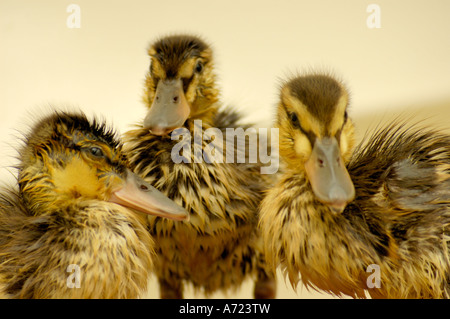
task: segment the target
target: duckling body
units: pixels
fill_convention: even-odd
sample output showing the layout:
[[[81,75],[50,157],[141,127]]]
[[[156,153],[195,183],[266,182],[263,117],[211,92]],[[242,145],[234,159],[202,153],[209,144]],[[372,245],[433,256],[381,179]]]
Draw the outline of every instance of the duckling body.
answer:
[[[0,294],[9,298],[136,298],[146,289],[154,255],[152,251],[154,243],[146,228],[146,215],[141,212],[154,213],[165,210],[180,213],[180,219],[184,211],[127,170],[120,143],[104,125],[89,121],[83,114],[56,113],[41,120],[26,138],[26,144],[18,154],[21,161],[19,167],[18,188],[4,188],[0,194],[0,274],[2,290]],[[148,186],[146,193],[133,202],[126,191],[126,187],[132,187],[134,196]],[[153,195],[166,207],[151,202]],[[142,212],[133,211],[130,207]]]
[[[310,98],[319,93],[326,96],[330,89],[318,90],[313,88],[324,88],[323,81],[334,81],[328,76],[311,75],[316,85],[311,87],[305,77],[296,78],[284,85],[278,110],[277,124],[280,128],[280,153],[287,167],[261,204],[261,225],[266,252],[274,265],[281,265],[294,287],[301,281],[306,285],[339,296],[345,295],[363,298],[368,294],[374,298],[450,298],[450,256],[450,137],[441,133],[397,124],[393,124],[377,132],[354,150],[351,146],[353,127],[344,110],[339,116],[337,109],[321,102],[315,106],[300,104],[299,91],[307,93]],[[353,199],[350,191],[341,191],[350,196],[333,197],[324,182],[332,185],[334,178],[346,184],[345,178],[331,172],[332,178],[325,177],[320,171],[332,166],[323,155],[315,152],[315,142],[334,137],[338,142],[341,156],[355,189]],[[323,116],[313,116],[310,107],[318,108],[335,121],[339,122],[337,133],[324,134],[310,125],[314,120],[318,127],[323,127]],[[333,100],[335,105],[344,95],[344,87],[334,80],[343,93]],[[316,157],[319,164],[312,171],[310,158]],[[348,102],[345,97],[345,109]]]
[[[150,110],[141,128],[125,133],[125,148],[134,171],[159,190],[191,213],[189,222],[175,223],[158,218],[149,218],[150,231],[156,242],[158,258],[155,268],[160,284],[161,298],[182,298],[184,282],[188,283],[207,294],[220,290],[239,287],[245,278],[258,277],[254,295],[260,298],[274,297],[274,279],[266,272],[260,239],[257,229],[257,207],[262,198],[265,181],[261,176],[259,164],[245,163],[226,163],[225,153],[219,152],[220,161],[207,161],[203,155],[211,140],[200,139],[200,143],[195,141],[194,134],[199,131],[202,137],[209,128],[218,128],[222,133],[227,128],[234,128],[239,126],[237,113],[227,110],[219,110],[218,91],[215,87],[210,48],[201,40],[191,36],[174,36],[164,38],[153,44],[149,51],[152,61],[146,87],[145,100]],[[158,83],[173,83],[180,80],[184,84],[179,100],[185,100],[190,114],[180,119],[173,118],[167,121],[173,122],[159,127],[159,122],[153,119],[160,116],[157,111],[160,88]],[[187,142],[191,151],[183,155],[184,161],[175,164],[170,154],[179,141],[166,134],[177,127],[185,129],[191,137]],[[195,127],[195,120],[201,120],[201,127]]]
[[[12,194],[2,200],[2,211],[7,210],[15,216],[2,216],[2,240],[1,244],[2,264],[0,268],[5,283],[4,294],[9,298],[38,298],[43,299],[56,298],[137,298],[146,288],[150,269],[152,268],[152,255],[147,247],[153,247],[153,241],[140,220],[130,211],[102,204],[97,205],[88,201],[79,205],[67,206],[50,216],[28,216],[24,207],[17,206],[17,194]],[[79,277],[79,287],[76,286]]]

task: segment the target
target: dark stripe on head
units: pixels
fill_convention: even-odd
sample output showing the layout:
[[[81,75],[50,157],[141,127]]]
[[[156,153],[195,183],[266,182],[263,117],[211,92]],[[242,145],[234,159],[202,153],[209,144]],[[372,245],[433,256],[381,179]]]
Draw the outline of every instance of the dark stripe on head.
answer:
[[[306,107],[310,114],[317,118],[321,122],[325,124],[325,128],[330,123],[334,115],[336,105],[342,93],[342,89],[338,82],[330,77],[323,75],[309,75],[295,78],[288,83],[292,96],[298,99]]]
[[[186,92],[190,84],[194,77],[194,75],[190,76],[192,77],[186,78],[182,78],[183,86],[183,90],[186,94]]]
[[[209,47],[201,40],[197,37],[189,35],[176,35],[162,38],[155,42],[152,47],[155,52],[153,57],[158,60],[166,72],[167,79],[176,78],[178,70],[181,64],[189,58],[194,57],[199,57],[201,53]]]
[[[62,124],[66,127],[69,134],[77,131],[83,135],[93,140],[96,140],[108,144],[110,147],[115,148],[119,147],[121,143],[120,142],[116,135],[116,132],[112,128],[108,128],[105,122],[99,122],[95,119],[91,121],[87,119],[85,115],[81,113],[73,114],[62,112],[58,112],[47,120],[52,123],[53,121],[57,124]],[[55,134],[59,134],[62,132],[55,131]]]
[[[294,112],[288,111],[286,105],[282,104],[282,106],[286,113],[293,128],[296,129],[300,130],[309,140],[312,146],[313,145],[314,145],[316,139],[316,135],[313,133],[304,129],[301,125],[298,116]]]

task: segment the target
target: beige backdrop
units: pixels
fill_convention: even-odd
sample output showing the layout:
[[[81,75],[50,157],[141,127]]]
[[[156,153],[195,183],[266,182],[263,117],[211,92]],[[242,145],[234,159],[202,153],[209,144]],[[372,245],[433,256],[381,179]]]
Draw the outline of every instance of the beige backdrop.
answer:
[[[141,121],[145,113],[141,100],[143,80],[148,66],[146,46],[158,36],[181,32],[192,32],[205,38],[214,47],[219,84],[223,102],[234,105],[245,113],[248,119],[262,126],[270,126],[277,97],[279,80],[292,72],[315,69],[332,71],[343,79],[351,91],[351,113],[358,128],[358,136],[362,136],[367,128],[392,119],[395,114],[412,115],[415,120],[427,119],[428,123],[450,129],[450,0],[383,1],[345,0],[341,1],[263,0],[232,0],[222,1],[200,0],[152,0],[140,1],[46,0],[36,1],[0,0],[0,180],[11,180],[18,132],[25,131],[35,115],[52,108],[79,108],[87,113],[103,116],[122,133],[133,123]],[[296,293],[279,277],[279,298],[329,297],[300,288]],[[70,28],[67,22],[72,12],[66,12],[70,4],[77,4],[80,10],[80,28]],[[373,16],[366,9],[373,3],[379,6],[381,28],[369,28],[367,23]],[[253,284],[249,283],[228,297],[250,298]],[[147,297],[158,298],[156,281],[152,279]],[[186,297],[203,297],[189,290]],[[212,297],[227,297],[218,293]]]

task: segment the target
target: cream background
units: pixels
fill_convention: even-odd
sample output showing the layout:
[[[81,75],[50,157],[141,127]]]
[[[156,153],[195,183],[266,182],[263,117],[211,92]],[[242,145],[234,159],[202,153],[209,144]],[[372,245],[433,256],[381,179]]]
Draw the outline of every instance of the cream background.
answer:
[[[297,70],[312,69],[331,70],[342,78],[351,90],[351,116],[355,119],[359,137],[370,127],[392,118],[393,114],[413,115],[414,120],[428,119],[428,123],[445,128],[450,128],[450,0],[386,1],[343,0],[339,1],[267,0],[167,0],[161,1],[89,0],[0,0],[0,180],[10,180],[18,132],[25,130],[36,115],[53,107],[78,107],[87,113],[103,116],[122,133],[144,117],[145,110],[140,100],[144,76],[148,67],[146,48],[156,37],[179,32],[191,32],[204,37],[214,48],[219,86],[222,90],[222,100],[241,109],[251,121],[266,127],[270,125],[274,106],[277,101],[279,79]],[[296,294],[279,276],[279,298],[301,298],[330,297],[300,288]],[[368,29],[366,7],[373,2],[381,7],[381,29]],[[65,23],[69,15],[65,9],[72,3],[79,4],[81,11],[81,29],[69,29]],[[227,295],[234,298],[251,298],[252,284],[248,283],[240,291]],[[147,297],[158,298],[156,282],[152,280]],[[188,290],[186,297],[203,297]],[[225,297],[218,293],[211,297]]]

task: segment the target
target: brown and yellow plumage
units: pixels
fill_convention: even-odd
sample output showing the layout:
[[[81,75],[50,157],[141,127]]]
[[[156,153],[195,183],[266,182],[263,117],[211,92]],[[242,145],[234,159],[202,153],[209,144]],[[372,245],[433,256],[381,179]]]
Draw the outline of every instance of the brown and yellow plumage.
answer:
[[[136,298],[146,290],[154,256],[153,241],[146,228],[145,215],[126,208],[123,189],[130,181],[136,183],[136,189],[149,187],[140,200],[145,203],[152,191],[151,186],[140,180],[127,169],[126,159],[122,152],[122,147],[115,134],[102,123],[90,121],[82,114],[56,112],[39,121],[25,137],[25,144],[19,152],[18,189],[14,187],[4,188],[0,194],[0,296],[11,298]],[[151,213],[141,205],[139,211]],[[168,204],[176,205],[166,198]],[[79,287],[74,286],[79,278]]]
[[[183,296],[183,283],[190,283],[207,294],[220,290],[239,287],[245,278],[258,276],[255,292],[256,297],[274,297],[274,280],[267,275],[256,228],[257,222],[257,207],[261,199],[265,183],[259,172],[259,164],[243,163],[225,163],[224,153],[220,153],[223,163],[216,162],[206,163],[202,152],[211,141],[203,139],[197,144],[194,138],[194,120],[202,120],[199,131],[202,136],[208,128],[215,127],[225,132],[225,128],[238,127],[238,114],[232,111],[219,109],[218,91],[215,87],[211,49],[198,37],[181,35],[161,38],[150,47],[151,67],[147,77],[144,100],[150,111],[142,126],[125,134],[125,149],[134,171],[191,213],[189,221],[176,223],[158,218],[149,218],[150,230],[156,241],[159,258],[156,263],[156,273],[159,279],[161,298],[179,298]],[[171,159],[171,152],[179,140],[172,140],[168,134],[178,127],[188,130],[191,138],[185,142],[189,144],[190,154],[183,154],[186,162],[176,163]],[[159,103],[166,100],[164,106],[175,108],[169,114]],[[185,115],[183,107],[188,109]]]
[[[280,265],[294,287],[301,281],[307,286],[341,296],[385,298],[450,298],[450,292],[450,137],[435,131],[394,123],[376,133],[353,149],[353,125],[347,117],[347,94],[343,85],[328,75],[312,74],[293,78],[283,84],[276,123],[280,130],[280,153],[285,165],[285,169],[274,186],[267,194],[261,205],[261,225],[267,257],[274,267]],[[330,183],[334,183],[332,178],[317,175],[329,165],[339,171],[339,154],[336,166],[317,150],[315,144],[326,139],[337,139],[341,156],[355,189],[354,200],[350,191],[336,190],[331,191],[322,183],[324,178]],[[379,287],[374,286],[372,273],[376,266],[379,271]],[[311,170],[311,157],[315,158],[317,166]],[[339,174],[329,173],[335,177]]]

